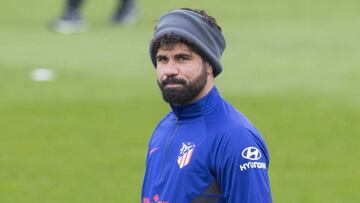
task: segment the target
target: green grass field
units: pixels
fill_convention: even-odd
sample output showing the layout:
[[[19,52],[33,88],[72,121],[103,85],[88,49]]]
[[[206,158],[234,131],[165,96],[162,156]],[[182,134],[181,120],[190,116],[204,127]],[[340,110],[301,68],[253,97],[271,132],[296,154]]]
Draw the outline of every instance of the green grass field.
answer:
[[[235,0],[224,1],[188,0],[160,1],[140,1],[142,12],[141,22],[132,28],[111,27],[107,22],[115,1],[91,1],[84,7],[84,15],[91,27],[89,32],[71,35],[61,35],[50,32],[46,27],[49,21],[60,14],[63,1],[36,0],[32,1],[1,1],[0,6],[0,203],[43,203],[140,202],[140,193],[148,140],[156,124],[170,108],[163,102],[155,81],[155,74],[148,55],[148,46],[157,17],[165,11],[180,7],[190,7],[203,8],[216,17],[224,31],[228,44],[223,57],[224,71],[215,81],[222,94],[250,119],[262,133],[267,142],[271,158],[270,174],[274,203],[360,203],[360,146],[360,14],[360,2],[355,0],[331,1],[320,0],[290,1],[283,0],[265,1]],[[57,79],[52,82],[34,82],[30,80],[30,72],[38,67],[50,68],[56,71]]]

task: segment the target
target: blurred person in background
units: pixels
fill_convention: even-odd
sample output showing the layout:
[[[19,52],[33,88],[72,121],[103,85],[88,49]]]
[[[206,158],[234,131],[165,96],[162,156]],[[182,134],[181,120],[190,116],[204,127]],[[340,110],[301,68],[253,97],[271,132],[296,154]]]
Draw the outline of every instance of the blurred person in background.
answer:
[[[78,32],[82,32],[87,30],[87,25],[81,14],[81,8],[85,0],[66,0],[66,3],[64,11],[61,17],[56,19],[50,24],[50,28],[54,31],[60,33],[68,34]],[[110,20],[113,24],[117,25],[126,26],[134,24],[138,20],[139,11],[136,0],[119,0],[115,11]]]
[[[156,70],[157,82],[162,94],[164,101],[170,104],[171,110],[161,121],[155,129],[149,142],[145,174],[142,189],[142,203],[164,202],[199,203],[205,202],[230,203],[270,203],[272,200],[268,175],[269,155],[265,142],[259,132],[250,121],[221,96],[214,84],[214,80],[223,70],[220,60],[226,44],[222,31],[215,19],[202,10],[184,9],[178,9],[166,13],[160,17],[150,44],[150,58]]]

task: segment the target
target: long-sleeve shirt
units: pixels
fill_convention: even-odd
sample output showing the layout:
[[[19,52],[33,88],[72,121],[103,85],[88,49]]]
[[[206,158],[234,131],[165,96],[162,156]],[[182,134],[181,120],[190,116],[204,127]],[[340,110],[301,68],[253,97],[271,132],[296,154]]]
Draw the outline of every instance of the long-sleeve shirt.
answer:
[[[146,163],[146,170],[142,190],[141,199],[142,203],[219,203],[268,203],[272,202],[269,180],[268,176],[269,156],[265,142],[256,128],[239,112],[221,96],[215,86],[207,95],[194,103],[187,105],[171,105],[172,111],[167,114],[157,126],[150,140]]]

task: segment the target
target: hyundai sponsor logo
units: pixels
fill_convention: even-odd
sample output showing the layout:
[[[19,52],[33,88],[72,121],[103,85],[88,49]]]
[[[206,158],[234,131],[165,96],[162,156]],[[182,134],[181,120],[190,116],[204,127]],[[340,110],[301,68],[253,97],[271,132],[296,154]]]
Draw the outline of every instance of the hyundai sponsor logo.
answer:
[[[253,160],[253,161],[258,160],[262,157],[261,156],[260,150],[259,150],[255,147],[249,147],[245,148],[242,152],[242,157],[246,159]]]
[[[245,170],[253,168],[256,169],[266,169],[266,164],[261,162],[248,162],[243,164],[242,164],[239,166],[241,171],[245,171]]]
[[[242,152],[242,157],[249,160],[254,161],[256,161],[260,159],[262,155],[259,149],[255,147],[246,147]],[[246,163],[240,164],[240,170],[243,171],[250,169],[266,169],[267,167],[265,163],[263,162],[248,162]]]

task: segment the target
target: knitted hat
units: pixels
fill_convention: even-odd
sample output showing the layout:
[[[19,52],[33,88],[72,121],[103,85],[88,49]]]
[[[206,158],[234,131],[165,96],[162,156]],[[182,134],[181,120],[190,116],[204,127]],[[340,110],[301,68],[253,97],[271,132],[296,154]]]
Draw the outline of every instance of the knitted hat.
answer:
[[[156,59],[156,52],[155,41],[167,35],[173,34],[181,39],[189,41],[194,43],[196,47],[200,48],[201,53],[206,57],[208,63],[212,66],[215,78],[222,70],[222,66],[220,62],[221,56],[225,48],[226,44],[225,39],[221,31],[216,26],[211,24],[201,15],[195,12],[189,10],[183,9],[178,9],[166,13],[160,17],[154,33],[153,38],[150,45],[150,56],[155,69],[157,64]]]

